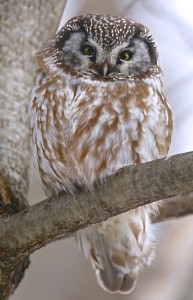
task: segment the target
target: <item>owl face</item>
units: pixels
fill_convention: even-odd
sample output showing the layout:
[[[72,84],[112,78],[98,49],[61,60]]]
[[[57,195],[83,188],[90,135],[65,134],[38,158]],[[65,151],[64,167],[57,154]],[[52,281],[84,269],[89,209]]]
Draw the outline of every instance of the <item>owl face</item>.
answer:
[[[72,67],[76,70],[83,73],[92,73],[98,76],[105,76],[109,77],[113,76],[118,73],[123,74],[134,75],[138,75],[147,71],[150,66],[151,62],[150,55],[148,49],[148,47],[145,42],[137,37],[135,37],[129,41],[125,42],[124,43],[113,48],[110,47],[106,49],[103,48],[102,45],[93,39],[88,37],[85,32],[73,32],[65,43],[62,49],[64,57],[64,64],[67,66]]]
[[[147,28],[140,24],[128,19],[116,17],[100,15],[85,15],[76,17],[67,22],[65,26],[58,32],[54,47],[55,49],[53,55],[60,68],[65,66],[82,74],[92,75],[97,78],[112,78],[115,76],[141,76],[147,73],[152,68],[157,66],[157,50],[153,39]]]

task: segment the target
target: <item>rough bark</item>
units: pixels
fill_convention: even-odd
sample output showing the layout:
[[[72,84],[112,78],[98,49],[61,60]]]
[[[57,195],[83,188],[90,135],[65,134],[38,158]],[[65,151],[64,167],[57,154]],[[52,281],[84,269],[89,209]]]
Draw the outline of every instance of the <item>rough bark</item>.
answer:
[[[30,159],[29,135],[27,111],[28,100],[30,91],[33,84],[34,72],[34,65],[32,56],[35,51],[40,48],[43,42],[41,38],[47,39],[51,28],[52,32],[56,31],[57,26],[56,22],[60,17],[64,3],[62,1],[44,0],[37,0],[33,1],[27,0],[22,0],[18,1],[14,0],[0,0],[0,62],[1,66],[0,79],[0,214],[3,216],[12,215],[28,206],[27,200],[28,188],[28,178]],[[11,292],[13,292],[23,276],[25,269],[29,263],[28,254],[8,253],[2,250],[0,253],[0,299],[7,299]]]
[[[58,196],[53,197],[24,210],[14,216],[0,220],[0,247],[9,251],[15,251],[24,254],[28,252],[32,252],[56,239],[70,235],[75,231],[91,224],[96,223],[139,206],[163,199],[176,196],[176,198],[165,200],[165,208],[161,209],[160,215],[157,220],[162,220],[168,217],[176,217],[193,212],[192,196],[193,188],[193,152],[176,155],[166,159],[162,159],[154,161],[137,166],[126,167],[107,179],[105,184],[96,187],[93,193],[84,191],[78,192],[73,195],[64,193]],[[192,192],[188,196],[184,194]]]
[[[160,206],[159,213],[157,216],[153,216],[153,222],[158,222],[174,218],[182,217],[188,215],[193,214],[193,192],[190,192],[190,193],[180,196],[178,196],[167,199],[164,200],[163,205]]]

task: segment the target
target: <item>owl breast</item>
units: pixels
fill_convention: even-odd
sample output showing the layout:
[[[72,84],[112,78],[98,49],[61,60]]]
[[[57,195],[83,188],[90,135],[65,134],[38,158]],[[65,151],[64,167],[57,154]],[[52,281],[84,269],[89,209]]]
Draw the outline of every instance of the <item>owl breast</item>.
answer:
[[[55,190],[67,190],[72,189],[75,183],[91,188],[95,181],[100,181],[107,176],[112,174],[122,167],[127,165],[143,163],[163,156],[167,152],[165,140],[171,136],[167,129],[169,108],[165,110],[166,103],[165,99],[161,96],[159,84],[156,85],[137,80],[112,82],[104,82],[100,84],[96,81],[83,80],[81,83],[70,80],[63,82],[59,78],[57,84],[53,84],[59,88],[55,90],[49,78],[40,77],[41,83],[41,90],[35,90],[31,105],[36,111],[36,124],[31,124],[33,131],[35,150],[35,155],[38,162],[41,177],[45,186],[51,186]]]

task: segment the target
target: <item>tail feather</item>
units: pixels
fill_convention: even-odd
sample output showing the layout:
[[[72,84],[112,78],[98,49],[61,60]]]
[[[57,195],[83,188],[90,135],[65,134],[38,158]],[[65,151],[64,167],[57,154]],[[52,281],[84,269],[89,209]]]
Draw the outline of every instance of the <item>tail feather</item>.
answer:
[[[76,239],[79,246],[87,258],[91,263],[96,275],[99,285],[105,290],[114,293],[118,292],[119,293],[126,294],[132,292],[136,285],[139,271],[144,264],[149,264],[151,261],[154,253],[150,227],[149,212],[146,208],[140,208],[109,219],[106,221],[91,226],[76,233]]]
[[[126,274],[122,273],[114,273],[112,277],[112,275],[108,276],[110,275],[104,270],[97,269],[96,272],[96,276],[99,284],[103,289],[112,293],[117,293],[126,294],[131,293],[135,287],[137,282],[138,273],[136,272],[131,272]]]

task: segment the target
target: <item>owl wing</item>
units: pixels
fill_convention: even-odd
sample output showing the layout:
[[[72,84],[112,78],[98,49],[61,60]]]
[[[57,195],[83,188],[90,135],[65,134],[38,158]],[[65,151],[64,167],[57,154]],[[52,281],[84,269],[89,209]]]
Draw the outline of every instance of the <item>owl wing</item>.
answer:
[[[39,172],[43,185],[44,190],[46,195],[49,196],[62,190],[71,191],[73,190],[73,176],[69,173],[71,160],[69,159],[68,146],[70,127],[70,123],[65,113],[65,107],[74,95],[73,89],[69,90],[66,86],[64,81],[58,78],[40,71],[37,77],[34,87],[31,94],[29,109],[30,126],[32,133],[32,149],[35,166]]]

